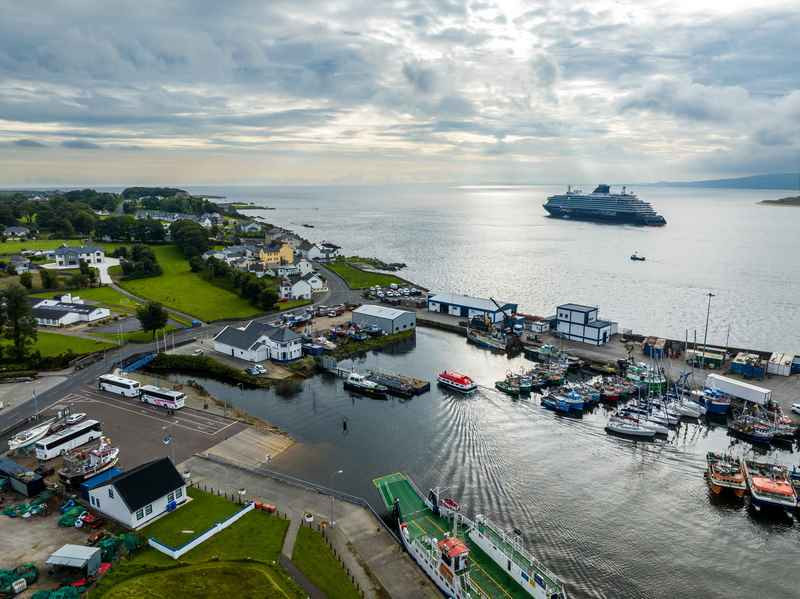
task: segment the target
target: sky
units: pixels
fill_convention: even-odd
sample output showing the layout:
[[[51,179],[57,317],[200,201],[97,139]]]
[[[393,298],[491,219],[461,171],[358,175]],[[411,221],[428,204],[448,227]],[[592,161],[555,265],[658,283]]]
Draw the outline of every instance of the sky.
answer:
[[[495,0],[336,0],[223,0],[50,1],[45,4],[0,0],[0,185],[166,184],[514,183],[635,182],[723,177],[800,170],[800,4],[796,1],[634,0],[580,2]]]

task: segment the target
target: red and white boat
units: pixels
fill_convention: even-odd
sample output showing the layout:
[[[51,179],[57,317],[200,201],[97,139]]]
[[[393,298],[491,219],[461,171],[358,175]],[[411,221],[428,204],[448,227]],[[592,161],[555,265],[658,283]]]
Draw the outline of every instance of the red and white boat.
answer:
[[[443,371],[438,375],[437,380],[439,384],[454,390],[464,393],[468,393],[477,389],[477,384],[467,375],[452,371]]]

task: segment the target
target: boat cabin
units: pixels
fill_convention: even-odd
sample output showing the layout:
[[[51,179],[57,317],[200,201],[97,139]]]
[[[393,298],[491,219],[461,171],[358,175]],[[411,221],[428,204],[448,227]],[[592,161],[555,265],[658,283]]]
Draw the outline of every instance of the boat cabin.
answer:
[[[438,542],[438,547],[441,553],[441,561],[452,570],[455,574],[459,574],[468,569],[469,565],[468,557],[469,555],[469,550],[465,542],[455,537],[448,537]]]

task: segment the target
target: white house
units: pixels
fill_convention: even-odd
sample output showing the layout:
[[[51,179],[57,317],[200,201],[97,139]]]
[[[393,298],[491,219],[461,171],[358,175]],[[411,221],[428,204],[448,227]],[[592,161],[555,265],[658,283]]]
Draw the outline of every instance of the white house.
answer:
[[[132,529],[141,528],[160,515],[173,510],[184,504],[187,500],[186,483],[168,457],[164,457],[143,464],[110,479],[104,484],[89,490],[89,502],[92,507],[103,514]]]
[[[263,227],[260,223],[254,221],[250,221],[243,224],[239,225],[238,230],[244,233],[260,233]]]
[[[317,244],[306,243],[305,244],[301,244],[300,248],[301,253],[308,259],[314,261],[318,260],[323,257],[322,252]]]
[[[613,335],[617,333],[617,323],[598,319],[598,307],[569,303],[558,306],[556,314],[556,331],[562,338],[594,345],[602,345],[607,343]]]
[[[71,266],[78,267],[81,260],[90,265],[103,263],[105,259],[104,250],[100,248],[87,246],[83,247],[64,247],[56,249],[54,253],[57,267],[66,267]]]
[[[302,278],[291,277],[293,278],[282,278],[279,289],[279,295],[280,299],[289,300],[296,300],[303,299],[310,300],[312,293],[312,287],[310,283]]]
[[[108,308],[86,304],[79,298],[66,295],[52,299],[45,299],[31,298],[32,315],[40,326],[67,326],[79,322],[93,322],[108,317],[112,314]]]
[[[245,327],[240,328],[229,326],[224,327],[214,338],[214,348],[217,352],[252,362],[260,362],[270,359],[280,362],[287,362],[300,358],[302,354],[302,337],[288,328],[281,328],[251,320]]]
[[[3,236],[7,238],[27,238],[30,234],[30,230],[28,227],[20,226],[7,226],[3,232]]]
[[[308,282],[311,287],[312,293],[320,293],[327,292],[328,288],[327,283],[323,277],[316,272],[310,272],[302,276],[302,280]]]
[[[22,274],[31,271],[31,261],[27,257],[21,256],[12,256],[9,260],[9,266],[13,267],[17,274]]]

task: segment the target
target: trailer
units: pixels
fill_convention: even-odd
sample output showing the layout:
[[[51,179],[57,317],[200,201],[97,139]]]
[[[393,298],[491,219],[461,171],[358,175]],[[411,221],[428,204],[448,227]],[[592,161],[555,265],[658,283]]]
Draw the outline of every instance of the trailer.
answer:
[[[760,405],[766,405],[771,399],[771,390],[748,383],[727,377],[715,374],[709,374],[706,379],[705,386],[722,392],[733,397]]]

